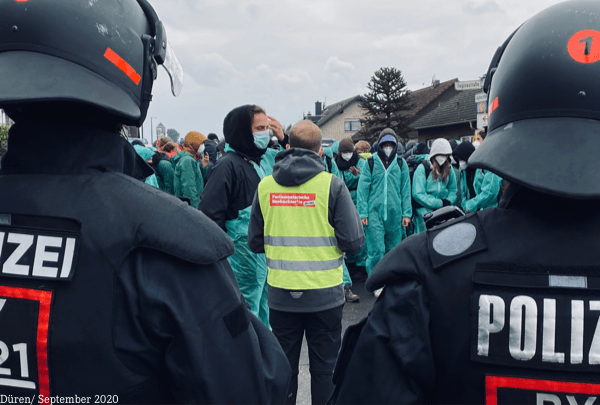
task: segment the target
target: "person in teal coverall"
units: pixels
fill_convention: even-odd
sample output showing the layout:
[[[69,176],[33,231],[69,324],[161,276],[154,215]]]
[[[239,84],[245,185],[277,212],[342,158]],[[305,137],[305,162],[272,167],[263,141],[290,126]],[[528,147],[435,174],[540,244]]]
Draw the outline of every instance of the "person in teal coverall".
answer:
[[[344,180],[344,175],[340,171],[336,162],[336,158],[333,154],[337,153],[339,142],[335,141],[331,148],[322,148],[323,152],[321,156],[326,167],[326,171]],[[359,296],[353,293],[350,289],[352,285],[352,280],[349,273],[345,259],[343,265],[343,280],[345,292],[345,295],[347,302],[358,302],[360,298]],[[336,153],[333,149],[333,148],[335,148]]]
[[[151,149],[144,146],[136,145],[134,145],[134,148],[140,157],[141,157],[147,162],[151,161],[152,157],[154,153]],[[159,187],[155,173],[145,179],[145,183],[146,183],[153,186],[157,188],[159,188]]]
[[[380,135],[378,148],[371,158],[373,162],[372,172],[368,160],[362,167],[357,191],[358,211],[367,231],[367,251],[366,270],[369,275],[377,263],[382,259],[384,255],[398,245],[406,235],[405,228],[409,225],[412,212],[410,181],[408,167],[404,159],[397,157],[397,137],[392,129],[384,129]],[[376,291],[375,296],[379,295],[380,291]]]
[[[476,149],[470,142],[463,145],[459,145],[453,153],[453,157],[459,164],[459,182],[460,188],[459,202],[460,206],[466,213],[496,207],[498,204],[498,197],[502,183],[502,179],[498,176],[486,170],[471,168],[467,163],[470,156]]]
[[[457,200],[457,181],[455,173],[452,169],[449,157],[452,153],[450,144],[447,139],[439,138],[434,141],[431,147],[428,160],[416,168],[413,177],[412,194],[414,199],[421,207],[416,208],[414,219],[414,233],[417,234],[427,229],[423,219],[423,215],[446,206],[454,205]],[[427,179],[424,165],[429,165],[431,170]]]
[[[349,138],[340,141],[339,146],[339,152],[335,159],[336,164],[340,173],[340,176],[344,181],[350,192],[353,202],[357,207],[357,190],[361,172],[366,162],[357,152],[353,141]],[[361,250],[358,254],[346,256],[349,263],[354,263],[358,266],[366,266],[367,250],[366,242]]]

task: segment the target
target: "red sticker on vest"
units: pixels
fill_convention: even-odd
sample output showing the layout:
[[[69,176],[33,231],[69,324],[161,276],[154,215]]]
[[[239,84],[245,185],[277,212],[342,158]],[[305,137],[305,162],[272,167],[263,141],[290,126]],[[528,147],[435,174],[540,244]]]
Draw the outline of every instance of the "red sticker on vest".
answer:
[[[49,369],[48,362],[48,337],[52,292],[32,289],[0,286],[0,350],[0,392],[17,396],[30,396],[35,393],[46,396],[50,395]]]
[[[546,404],[550,405],[571,404],[590,405],[595,402],[596,396],[600,394],[600,384],[577,382],[558,381],[492,376],[486,376],[486,405],[494,405],[511,403],[532,404]]]
[[[572,36],[568,43],[568,50],[569,54],[575,61],[586,64],[594,63],[600,59],[600,32],[593,30],[582,30]]]
[[[316,194],[292,193],[270,193],[270,206],[293,207],[315,207]]]

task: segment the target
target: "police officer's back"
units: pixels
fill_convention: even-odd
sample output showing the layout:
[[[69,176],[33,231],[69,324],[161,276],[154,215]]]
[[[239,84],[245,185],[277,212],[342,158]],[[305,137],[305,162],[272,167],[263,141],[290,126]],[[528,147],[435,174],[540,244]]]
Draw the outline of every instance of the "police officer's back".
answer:
[[[600,223],[600,175],[597,169],[597,154],[600,149],[600,98],[595,97],[600,66],[600,3],[592,1],[571,1],[548,8],[522,25],[496,53],[487,75],[485,87],[489,98],[489,135],[469,160],[470,165],[489,170],[512,182],[500,207],[471,214],[407,239],[380,262],[366,283],[369,291],[386,285],[368,318],[348,329],[336,367],[333,403],[514,403],[593,404],[600,390],[599,268],[600,244],[596,236]]]
[[[99,400],[98,395],[110,395],[109,402],[130,403],[250,403],[283,401],[290,373],[286,358],[272,334],[247,310],[226,260],[234,248],[224,233],[205,216],[174,197],[140,181],[153,171],[118,132],[123,124],[140,126],[145,119],[156,69],[163,61],[173,79],[173,93],[179,93],[182,73],[154,11],[145,0],[103,0],[99,3],[64,0],[57,2],[1,2],[0,19],[11,29],[0,32],[0,105],[17,123],[10,129],[9,150],[3,158],[0,179],[0,359],[0,393],[22,398],[36,396],[41,403],[49,396],[91,398],[85,402]]]

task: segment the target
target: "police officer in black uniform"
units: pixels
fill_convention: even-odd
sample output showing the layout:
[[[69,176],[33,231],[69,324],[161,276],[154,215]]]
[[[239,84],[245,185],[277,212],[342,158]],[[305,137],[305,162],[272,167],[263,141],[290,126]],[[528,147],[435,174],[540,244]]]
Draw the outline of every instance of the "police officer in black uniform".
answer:
[[[588,404],[596,403],[600,392],[600,204],[600,172],[598,168],[600,149],[600,2],[587,0],[556,4],[526,21],[496,52],[483,86],[489,97],[489,135],[468,161],[472,166],[489,170],[511,182],[500,207],[469,214],[407,239],[381,261],[365,284],[369,290],[386,287],[367,318],[347,331],[336,367],[332,403],[387,403]]]
[[[168,194],[144,184],[143,179],[153,172],[119,133],[123,124],[140,126],[145,119],[158,66],[162,64],[170,75],[174,95],[181,89],[183,74],[170,46],[162,24],[147,0],[55,1],[2,1],[0,5],[0,105],[16,123],[10,129],[8,152],[1,161],[0,188],[0,392],[7,400],[28,398],[35,403],[50,403],[50,399],[75,403],[264,403],[283,402],[291,373],[287,359],[272,333],[248,311],[226,259],[234,248],[224,232],[200,212]]]

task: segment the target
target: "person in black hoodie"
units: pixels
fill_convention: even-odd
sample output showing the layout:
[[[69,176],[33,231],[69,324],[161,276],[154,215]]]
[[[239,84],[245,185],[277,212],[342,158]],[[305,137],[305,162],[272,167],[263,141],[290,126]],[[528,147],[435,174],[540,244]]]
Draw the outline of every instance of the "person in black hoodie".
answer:
[[[157,140],[157,152],[152,157],[150,165],[154,169],[159,188],[164,191],[173,194],[174,169],[171,163],[169,155],[165,153],[163,148],[170,142],[170,139],[164,137]]]
[[[212,170],[218,159],[217,146],[218,138],[215,133],[210,133],[207,138],[208,138],[203,144],[204,146],[203,153],[208,153],[209,157],[209,163],[206,169],[206,175],[204,179],[205,186],[211,175],[212,174]],[[215,138],[217,139],[215,142]]]
[[[265,110],[255,105],[245,105],[234,109],[225,118],[223,132],[227,143],[224,150],[224,155],[218,160],[202,193],[199,209],[210,218],[229,235],[235,246],[235,253],[228,258],[242,293],[252,312],[264,323],[268,326],[268,313],[266,279],[267,269],[264,255],[255,254],[249,250],[247,243],[248,225],[252,200],[261,179],[265,176],[271,174],[278,150],[267,148],[271,131],[277,136],[281,144],[285,145],[287,141],[279,122],[266,114]]]
[[[325,404],[333,390],[332,375],[341,342],[341,330],[342,308],[345,300],[343,287],[343,252],[357,253],[364,243],[364,234],[360,220],[347,188],[342,180],[336,176],[326,172],[322,157],[320,129],[310,121],[302,121],[295,125],[290,134],[290,148],[278,154],[272,175],[262,180],[253,201],[248,237],[249,247],[256,253],[266,252],[269,269],[269,301],[271,326],[290,362],[293,374],[285,404],[295,404],[296,400],[299,356],[305,331],[310,355],[312,404]],[[293,198],[312,197],[312,201],[301,200],[299,205]]]
[[[457,206],[462,207],[464,202],[476,195],[474,187],[474,180],[476,172],[475,168],[469,166],[467,162],[470,157],[475,151],[475,146],[469,142],[461,142],[453,151],[452,156],[459,166],[457,181],[458,197]]]

